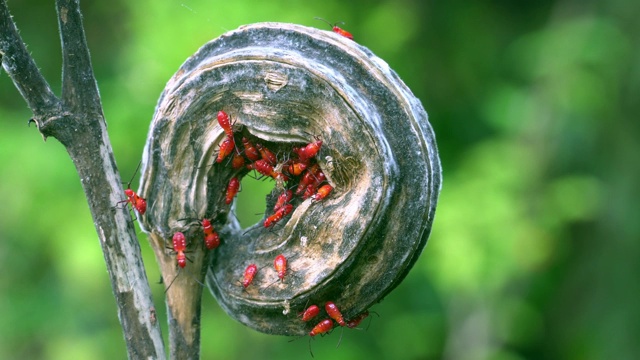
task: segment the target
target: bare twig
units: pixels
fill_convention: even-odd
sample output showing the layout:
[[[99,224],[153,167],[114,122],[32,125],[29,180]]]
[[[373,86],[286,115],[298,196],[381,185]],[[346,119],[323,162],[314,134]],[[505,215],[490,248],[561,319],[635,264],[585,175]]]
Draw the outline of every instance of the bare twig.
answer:
[[[118,309],[118,315],[124,332],[129,358],[136,359],[141,358],[150,359],[165,358],[164,347],[159,325],[156,320],[151,294],[134,228],[127,211],[113,209],[113,205],[123,198],[121,182],[106,129],[102,108],[86,42],[78,0],[56,0],[63,51],[63,89],[61,99],[57,98],[35,64],[18,33],[7,7],[6,0],[0,0],[0,50],[2,65],[34,114],[34,120],[43,136],[56,138],[65,146],[79,174],[100,240]]]

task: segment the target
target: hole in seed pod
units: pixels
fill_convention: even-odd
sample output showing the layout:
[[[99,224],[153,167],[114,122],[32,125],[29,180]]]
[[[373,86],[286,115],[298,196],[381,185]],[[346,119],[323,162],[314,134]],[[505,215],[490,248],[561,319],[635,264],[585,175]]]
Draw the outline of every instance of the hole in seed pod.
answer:
[[[236,215],[242,228],[246,228],[258,222],[264,218],[264,214],[266,207],[266,196],[270,193],[273,188],[273,181],[269,181],[268,179],[258,180],[251,177],[251,174],[243,177],[241,184],[241,190],[238,194],[236,200]]]

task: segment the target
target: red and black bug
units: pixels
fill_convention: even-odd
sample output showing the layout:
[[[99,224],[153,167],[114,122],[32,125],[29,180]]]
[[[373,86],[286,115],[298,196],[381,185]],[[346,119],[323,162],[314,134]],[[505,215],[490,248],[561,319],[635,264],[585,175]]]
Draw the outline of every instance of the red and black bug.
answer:
[[[313,337],[317,335],[323,335],[329,332],[333,327],[333,321],[329,319],[325,319],[321,321],[316,325],[315,325],[309,333],[310,338],[309,340]],[[313,354],[311,350],[310,340],[309,343],[309,350],[313,358]]]
[[[264,222],[264,227],[267,228],[271,227],[273,225],[279,221],[285,216],[289,214],[293,209],[293,205],[291,204],[286,204],[280,208],[272,215],[266,218]]]
[[[288,177],[280,172],[275,171],[273,166],[265,159],[260,159],[246,166],[248,170],[254,169],[263,175],[272,177],[275,180],[284,182],[289,180]]]
[[[233,137],[233,131],[228,114],[222,110],[218,112],[217,117],[218,122],[227,135],[229,137]]]
[[[302,198],[305,199],[306,199],[312,196],[316,191],[313,185],[314,184],[309,184],[305,189],[304,193],[302,194]]]
[[[139,169],[141,162],[140,162],[137,167],[132,178],[127,184],[127,189],[124,190],[127,199],[120,201],[116,203],[116,208],[120,204],[125,203],[125,208],[128,202],[141,216],[146,212],[147,204],[146,200],[138,195],[136,192],[131,189],[131,183],[136,174]]]
[[[343,317],[336,304],[330,301],[327,301],[325,305],[325,309],[328,315],[333,319],[341,326],[345,326],[347,324],[346,323]]]
[[[361,322],[363,320],[367,317],[368,317],[369,313],[370,312],[366,311],[358,315],[354,318],[349,320],[346,322],[346,326],[349,328],[356,328]]]
[[[251,164],[247,165],[247,169],[251,169],[250,170],[254,169],[260,173],[261,174],[267,176],[275,176],[275,173],[272,165],[270,165],[268,161],[263,159],[261,159],[256,161]]]
[[[274,206],[274,212],[276,212],[285,205],[291,201],[293,197],[293,193],[290,189],[286,189],[281,195],[279,195]]]
[[[180,268],[184,268],[186,265],[186,260],[187,260],[185,252],[187,247],[186,242],[186,238],[182,232],[175,232],[172,239],[173,243],[173,249],[176,253],[176,258],[177,264]]]
[[[302,196],[304,200],[305,199],[314,196],[319,189],[320,184],[326,181],[326,175],[319,169],[314,175],[312,183],[308,184]],[[322,194],[320,194],[325,196],[329,194],[332,188],[331,186],[331,189],[327,188],[323,189]],[[317,199],[320,200],[322,199]]]
[[[309,339],[309,350],[312,357],[314,357],[313,353],[311,349],[311,340],[314,336],[319,335],[323,335],[329,332],[333,327],[333,321],[329,319],[324,319],[314,326],[310,332],[309,333],[310,338]]]
[[[170,283],[165,290],[165,294],[169,290],[180,274],[180,271],[186,266],[187,260],[191,261],[192,260],[186,257],[187,243],[184,233],[180,232],[175,232],[172,238],[173,246],[173,251],[176,255],[176,263],[179,268],[175,277]],[[203,286],[205,284],[200,283],[197,279],[194,279]]]
[[[227,205],[231,203],[238,192],[240,187],[240,182],[238,178],[237,177],[233,177],[229,182],[226,192],[226,197],[225,202]]]
[[[293,176],[298,176],[302,174],[302,173],[308,166],[305,162],[297,161],[290,161],[285,167],[286,172],[289,174]]]
[[[313,328],[310,332],[308,336],[313,337],[320,334],[324,334],[328,332],[333,328],[333,324],[332,320],[328,319],[324,319],[315,326]]]
[[[317,201],[323,200],[325,198],[330,194],[333,189],[332,185],[326,184],[321,187],[318,190],[315,194],[311,196],[312,200]]]
[[[243,278],[242,284],[245,289],[252,283],[256,274],[258,270],[257,266],[254,264],[249,264],[245,270]]]
[[[299,315],[301,316],[301,320],[306,322],[312,319],[319,314],[320,310],[320,308],[316,305],[311,305],[302,313]]]
[[[287,266],[287,260],[285,256],[281,254],[274,259],[274,267],[281,281],[284,281],[284,278],[286,274]]]
[[[316,189],[326,180],[326,176],[323,171],[318,168],[318,169],[314,174],[314,179],[313,184],[312,182],[314,188]]]
[[[299,158],[302,162],[306,161],[316,156],[320,149],[322,145],[323,141],[317,138],[317,140],[308,144],[304,147],[300,148],[294,148],[294,152],[296,152]]]
[[[147,205],[146,200],[138,195],[131,189],[129,188],[125,190],[125,195],[127,196],[127,200],[123,200],[126,202],[129,202],[132,206],[136,210],[142,215],[146,212],[146,209]]]
[[[320,20],[326,23],[330,26],[332,27],[332,31],[347,38],[351,40],[353,40],[353,35],[349,32],[335,25],[339,23],[336,23],[332,24],[323,18],[315,17],[315,19]],[[342,23],[344,22],[339,22]]]
[[[370,312],[366,310],[365,311],[357,315],[357,316],[350,320],[348,320],[346,326],[349,328],[355,328],[366,318],[370,315]],[[372,311],[371,313],[373,313],[379,316],[375,311]]]
[[[245,159],[242,155],[238,154],[234,154],[234,155],[231,162],[232,168],[236,170],[243,168],[245,165]]]
[[[227,135],[220,145],[219,148],[218,155],[216,159],[216,163],[221,163],[224,159],[232,153],[235,147],[235,142],[233,136],[229,136]]]
[[[307,169],[301,179],[296,190],[295,194],[299,196],[303,194],[307,188],[308,185],[312,184],[316,181],[317,175],[321,171],[318,164],[314,164]]]
[[[267,161],[270,165],[275,166],[277,163],[277,158],[275,154],[261,144],[257,143],[255,146],[259,152],[261,156],[261,158]]]
[[[203,227],[204,235],[204,239],[205,247],[210,250],[217,248],[220,244],[220,240],[219,236],[211,224],[210,220],[206,219],[202,219],[201,223]]]
[[[243,146],[245,150],[244,152],[247,158],[252,161],[254,162],[261,159],[261,157],[260,153],[252,143],[245,137],[243,137],[242,140]]]

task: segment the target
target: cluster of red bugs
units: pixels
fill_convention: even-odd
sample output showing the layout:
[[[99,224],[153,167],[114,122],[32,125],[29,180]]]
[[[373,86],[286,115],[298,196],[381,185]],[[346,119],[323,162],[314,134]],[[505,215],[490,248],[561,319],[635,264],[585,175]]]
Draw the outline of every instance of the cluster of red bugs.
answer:
[[[176,265],[181,269],[186,267],[187,261],[188,259],[186,255],[187,249],[187,242],[184,233],[180,232],[175,232],[172,239],[173,244],[172,251],[176,257]],[[209,219],[205,218],[199,221],[203,229],[204,237],[204,245],[206,249],[213,250],[220,245],[220,239],[218,234],[214,229]],[[168,291],[171,286],[178,276],[179,272],[164,291]]]
[[[272,178],[281,192],[274,203],[273,214],[266,217],[263,223],[265,228],[270,228],[292,212],[294,208],[292,202],[297,196],[303,200],[310,198],[314,201],[320,201],[326,198],[333,190],[316,160],[323,143],[319,138],[303,146],[294,146],[281,159],[263,144],[251,140],[246,136],[241,137],[242,150],[236,146],[236,136],[241,136],[235,133],[228,114],[220,110],[217,115],[217,119],[226,136],[220,145],[215,162],[219,164],[231,156],[231,168],[239,173],[230,179],[226,189],[225,202],[229,206],[240,189],[240,173],[254,170],[262,176]],[[349,320],[345,320],[335,302],[329,301],[325,303],[325,312],[329,317],[318,322],[309,332],[310,338],[329,333],[336,322],[341,327],[356,328],[369,314],[368,310]],[[183,232],[175,232],[172,239],[173,245],[172,250],[175,254],[177,267],[183,269],[187,262],[187,241]],[[209,219],[203,218],[199,222],[202,227],[204,236],[204,246],[210,251],[220,246],[220,239]],[[130,187],[130,181],[124,193],[128,198],[117,203],[128,203],[142,216],[146,210],[146,200],[136,194]],[[274,258],[274,268],[280,281],[284,281],[287,270],[287,258],[282,253]],[[254,262],[245,268],[242,285],[245,289],[251,285],[259,269]],[[322,310],[316,305],[312,305],[299,315],[301,320],[307,322],[319,315]],[[333,31],[353,40],[351,34],[334,25]]]
[[[240,189],[240,177],[254,170],[258,177],[272,179],[279,194],[273,207],[273,213],[267,215],[263,222],[264,228],[271,228],[292,212],[296,203],[300,200],[312,199],[312,201],[320,201],[329,196],[333,189],[317,162],[316,157],[322,147],[323,141],[316,137],[314,141],[300,146],[295,146],[276,152],[272,151],[269,146],[248,134],[234,133],[233,125],[228,114],[222,110],[217,113],[217,122],[226,134],[220,145],[215,162],[224,166],[230,166],[235,175],[231,177],[226,189],[225,200],[226,205],[230,205]],[[256,264],[251,263],[245,269],[241,283],[246,290],[253,282],[259,269]],[[287,269],[287,258],[281,254],[274,259],[274,267],[279,279],[284,282]],[[235,144],[242,144],[241,148]],[[225,163],[226,158],[231,159]]]
[[[334,320],[325,319],[320,322],[310,331],[309,336],[313,337],[313,336],[329,332],[333,328],[333,320],[342,327],[355,328],[369,315],[369,311],[366,311],[349,320],[345,320],[337,305],[331,301],[325,302],[325,311],[329,317]],[[300,315],[301,320],[306,322],[311,320],[320,314],[320,308],[316,305],[311,305],[303,312]]]
[[[309,335],[310,339],[317,335],[323,335],[329,333],[334,327],[334,322],[341,326],[341,327],[354,328],[358,327],[362,320],[369,316],[369,311],[367,310],[359,314],[350,320],[345,320],[337,305],[332,301],[327,301],[325,304],[325,312],[330,317],[324,319],[319,322],[310,330]],[[299,314],[301,321],[307,322],[313,319],[320,314],[321,310],[319,306],[315,305],[312,305]],[[313,358],[313,353],[311,352],[310,341],[309,342],[309,350]]]
[[[266,217],[263,223],[265,228],[270,228],[292,212],[294,208],[292,201],[296,196],[305,199],[310,198],[314,201],[320,201],[327,197],[334,188],[326,182],[326,177],[320,168],[315,158],[322,146],[322,140],[318,139],[303,146],[292,147],[289,153],[284,155],[285,159],[281,159],[264,144],[250,140],[248,136],[243,136],[234,132],[233,125],[228,114],[220,110],[217,115],[217,121],[226,134],[219,147],[215,162],[219,164],[231,156],[231,168],[239,173],[230,179],[226,189],[225,200],[226,205],[230,205],[240,189],[240,174],[254,170],[262,176],[273,178],[276,182],[276,186],[283,192],[278,196],[271,215]],[[172,250],[175,254],[177,267],[185,268],[188,258],[186,257],[187,243],[184,233],[176,232],[173,238],[173,246]],[[209,219],[204,218],[199,221],[203,229],[205,247],[211,251],[220,245],[220,239]],[[125,191],[126,199],[118,202],[116,206],[122,203],[129,203],[141,216],[145,213],[147,205],[146,201],[132,190],[129,182]],[[274,261],[275,268],[279,278],[283,281],[286,273],[286,258],[280,254]],[[246,269],[242,283],[245,288],[251,284],[258,270],[256,264],[251,264]],[[238,149],[236,138],[241,136],[242,149]],[[134,177],[140,166],[134,171]],[[293,187],[297,188],[294,193]],[[293,184],[291,188],[287,186]]]
[[[286,275],[287,267],[287,258],[283,254],[279,254],[274,260],[274,268],[280,281],[284,281]],[[252,283],[258,271],[257,265],[252,263],[246,267],[243,277],[242,284],[245,289]]]
[[[116,207],[120,204],[127,203],[141,215],[142,215],[146,212],[147,204],[146,199],[139,196],[136,192],[131,189],[131,181],[139,169],[141,163],[139,163],[132,178],[127,184],[127,189],[124,190],[127,199],[117,202]],[[184,233],[180,232],[176,232],[173,236],[172,241],[173,245],[172,249],[176,257],[176,263],[179,268],[185,268],[188,259],[186,255],[187,247],[187,242]],[[213,229],[208,219],[203,219],[202,224],[205,236],[204,240],[205,246],[209,249],[213,249],[221,243],[218,235]],[[177,277],[176,276],[167,287],[165,293],[169,289]]]
[[[303,200],[310,198],[314,201],[320,201],[327,197],[333,189],[317,162],[316,157],[322,147],[323,141],[318,138],[303,146],[295,146],[279,156],[264,144],[250,139],[250,135],[244,135],[234,132],[233,125],[228,114],[224,111],[219,111],[216,119],[226,135],[220,145],[216,159],[216,163],[221,163],[230,156],[230,167],[239,174],[232,177],[227,185],[225,197],[225,203],[230,205],[240,188],[240,175],[253,170],[257,172],[259,176],[273,179],[280,193],[273,208],[273,213],[265,218],[263,224],[265,228],[271,228],[294,210],[294,206],[291,202],[298,196]],[[240,137],[241,149],[237,144]],[[295,192],[291,189],[295,188]]]
[[[218,122],[226,134],[225,139],[221,142],[215,163],[224,163],[225,159],[231,159],[227,162],[236,173],[228,183],[225,196],[225,203],[230,205],[240,188],[240,177],[253,169],[261,177],[269,178],[275,181],[277,193],[272,213],[265,217],[263,224],[264,228],[271,228],[292,212],[296,204],[307,199],[314,201],[321,201],[331,194],[333,188],[328,182],[316,159],[324,143],[318,136],[310,143],[285,149],[281,145],[275,153],[266,145],[246,134],[234,133],[232,123],[227,113],[220,110],[217,115]],[[345,320],[335,302],[329,301],[325,305],[325,311],[329,318],[322,320],[310,329],[309,336],[312,337],[330,332],[336,322],[341,327],[355,328],[370,314],[366,311],[350,320]],[[260,269],[256,263],[251,263],[245,268],[241,284],[246,289],[252,284]],[[287,272],[287,259],[282,253],[273,259],[273,265],[279,280],[284,282]],[[321,310],[317,305],[312,305],[301,314],[301,319],[306,322],[311,320],[320,314]],[[334,31],[350,38],[349,33],[336,31],[334,26]],[[242,147],[234,145],[242,143]]]
[[[218,233],[216,232],[209,219],[204,218],[205,219],[199,220],[199,222],[203,229],[203,243],[206,249],[211,250],[217,248],[220,244],[220,239]],[[183,268],[186,266],[186,256],[183,254],[186,252],[187,246],[186,240],[184,234],[181,232],[175,232],[173,238],[173,251],[176,255],[176,262],[178,267]]]

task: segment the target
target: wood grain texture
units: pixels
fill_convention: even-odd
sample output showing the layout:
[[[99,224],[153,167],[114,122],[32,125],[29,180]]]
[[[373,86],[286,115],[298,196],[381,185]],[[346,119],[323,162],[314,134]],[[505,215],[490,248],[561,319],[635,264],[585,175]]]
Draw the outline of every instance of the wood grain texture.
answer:
[[[231,316],[254,329],[271,334],[300,335],[307,334],[314,324],[301,322],[297,315],[308,305],[334,301],[348,320],[379,301],[402,281],[419,256],[429,236],[441,183],[441,171],[434,135],[422,105],[386,63],[359,44],[334,33],[291,24],[261,23],[238,28],[206,44],[184,63],[167,85],[159,101],[150,130],[143,161],[143,178],[140,192],[149,202],[147,213],[141,219],[145,229],[151,233],[157,258],[168,265],[163,267],[169,274],[176,264],[165,248],[175,231],[187,231],[193,244],[198,242],[198,225],[185,224],[184,218],[212,218],[223,244],[205,261],[193,265],[208,267],[206,282],[214,296]],[[323,201],[299,200],[292,214],[272,229],[265,229],[261,222],[248,229],[241,229],[234,215],[234,207],[224,203],[226,185],[232,176],[246,176],[247,171],[233,171],[230,166],[212,165],[219,145],[226,136],[215,119],[219,110],[225,110],[235,122],[234,129],[262,142],[279,154],[291,153],[291,147],[307,144],[318,137],[325,141],[316,159],[335,190]],[[252,262],[260,268],[253,284],[246,289],[240,284],[245,267]],[[281,253],[289,259],[287,277],[279,281],[272,260]],[[275,191],[267,200],[267,216],[277,195]],[[203,247],[193,245],[192,250],[198,257]]]

